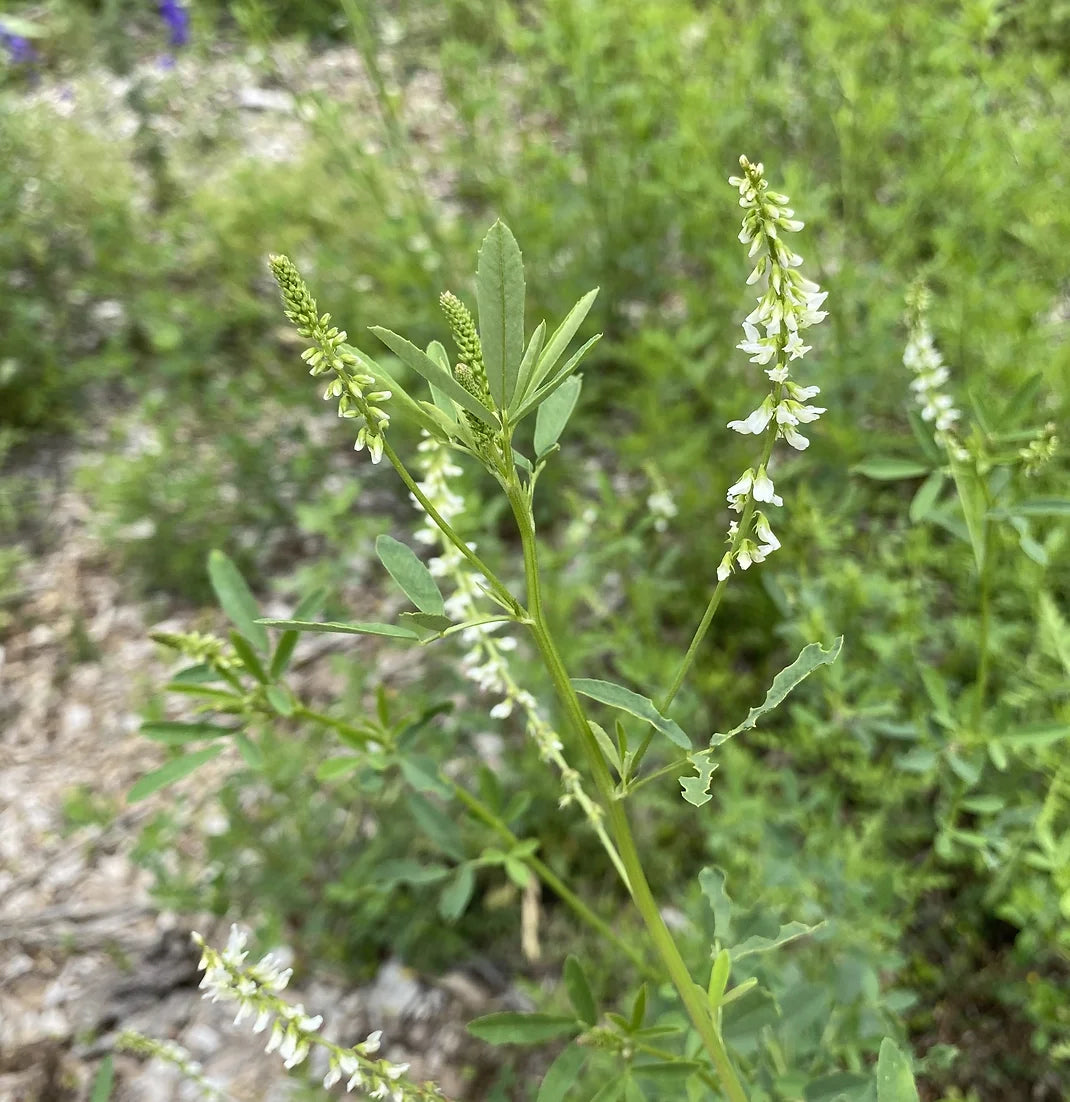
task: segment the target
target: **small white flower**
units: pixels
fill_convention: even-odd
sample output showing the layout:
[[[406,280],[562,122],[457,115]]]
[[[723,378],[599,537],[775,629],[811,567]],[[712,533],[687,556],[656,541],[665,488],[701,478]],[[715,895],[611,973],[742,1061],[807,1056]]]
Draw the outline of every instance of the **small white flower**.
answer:
[[[758,511],[755,515],[755,532],[762,545],[761,550],[767,554],[782,547],[780,542],[772,531],[764,514]]]
[[[755,500],[773,504],[777,506],[782,506],[783,502],[781,497],[775,494],[774,483],[769,479],[764,465],[759,468],[757,475],[754,480],[753,493]]]
[[[797,450],[805,450],[809,445],[809,440],[803,436],[792,426],[783,426],[779,433],[789,445]]]
[[[737,420],[729,422],[727,427],[742,434],[759,434],[765,431],[773,415],[772,401],[768,399],[758,408],[741,421]]]
[[[743,474],[738,481],[729,488],[726,493],[726,497],[730,504],[737,498],[749,494],[754,483],[754,473],[753,469],[748,468]]]
[[[724,555],[717,569],[716,575],[719,581],[724,581],[731,574],[733,567],[733,559],[731,551],[727,551]]]

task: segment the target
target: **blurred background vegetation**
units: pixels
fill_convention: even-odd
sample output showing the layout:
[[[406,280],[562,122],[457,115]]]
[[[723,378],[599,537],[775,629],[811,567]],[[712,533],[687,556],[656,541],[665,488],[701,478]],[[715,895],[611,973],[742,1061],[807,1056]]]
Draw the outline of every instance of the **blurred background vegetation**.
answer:
[[[921,478],[872,479],[855,469],[877,456],[924,462],[902,366],[904,293],[918,275],[934,290],[933,325],[965,416],[981,426],[1068,424],[1070,287],[1070,4],[1048,0],[724,0],[435,0],[197,1],[184,27],[144,0],[49,0],[0,14],[0,631],[17,631],[20,582],[52,537],[36,491],[57,462],[86,496],[107,561],[129,594],[184,617],[210,601],[204,562],[214,546],[233,556],[261,594],[288,600],[317,583],[338,602],[368,580],[369,538],[387,524],[404,534],[416,518],[387,475],[357,457],[300,366],[265,267],[267,252],[287,251],[354,342],[378,355],[365,326],[381,323],[421,341],[444,337],[436,296],[445,287],[470,298],[475,247],[494,216],[507,220],[525,253],[531,325],[601,285],[593,326],[606,332],[586,370],[583,398],[542,498],[555,610],[575,669],[651,687],[666,684],[708,590],[726,525],[723,491],[751,459],[747,443],[723,426],[754,406],[755,370],[734,347],[749,302],[731,174],[741,151],[759,160],[808,225],[797,244],[830,300],[804,382],[819,382],[828,411],[808,451],[784,460],[783,551],[731,587],[678,715],[694,731],[733,726],[803,643],[846,635],[845,654],[769,726],[726,745],[711,804],[696,815],[667,784],[639,822],[660,897],[691,920],[694,960],[703,960],[709,925],[693,876],[705,864],[723,867],[731,896],[787,918],[827,922],[818,935],[755,967],[781,1000],[743,1049],[774,1098],[834,1099],[890,1032],[914,1046],[929,1098],[1064,1099],[1070,1091],[1070,631],[1066,523],[1036,519],[997,577],[989,714],[973,727],[961,720],[976,661],[976,582],[969,543],[910,507]],[[161,861],[179,820],[158,818],[140,846],[167,903],[253,916],[309,956],[360,974],[389,952],[430,971],[479,953],[509,959],[517,906],[503,877],[486,878],[466,916],[444,928],[431,889],[376,874],[383,861],[421,852],[400,812],[401,789],[314,780],[317,740],[276,739],[258,766],[259,800],[241,798],[250,778],[236,774],[220,795],[230,823],[197,866]],[[540,836],[545,857],[610,911],[622,908],[595,844],[557,806],[554,780],[506,721],[506,752],[490,784],[521,800],[515,830]],[[409,700],[462,702],[437,726],[433,754],[460,755],[489,721],[448,654],[435,655]],[[487,553],[515,552],[505,517],[474,475],[464,491]],[[373,842],[338,839],[337,823],[367,803],[382,825]],[[680,511],[663,532],[646,516],[646,498],[665,484]],[[1065,492],[1068,464],[1060,457],[1032,480],[1037,499]],[[370,672],[345,665],[346,707],[361,708]],[[546,900],[562,956],[577,935]],[[603,993],[611,999],[620,964],[605,957]]]

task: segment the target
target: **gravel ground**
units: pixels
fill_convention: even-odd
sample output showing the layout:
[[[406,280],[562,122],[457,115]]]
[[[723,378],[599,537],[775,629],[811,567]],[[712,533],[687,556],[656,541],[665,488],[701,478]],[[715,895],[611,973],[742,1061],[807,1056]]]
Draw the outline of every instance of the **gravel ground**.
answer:
[[[213,815],[212,781],[231,766],[226,754],[177,787],[128,808],[123,796],[136,779],[161,761],[161,749],[135,735],[147,693],[163,680],[169,666],[147,633],[189,625],[181,615],[159,624],[159,608],[129,602],[92,535],[89,503],[70,487],[79,456],[31,460],[49,471],[29,471],[49,526],[48,549],[24,570],[12,624],[0,639],[0,1102],[26,1102],[86,1098],[96,1068],[118,1031],[127,1027],[184,1045],[203,1066],[206,1075],[237,1099],[277,1099],[292,1093],[276,1058],[260,1055],[262,1041],[231,1025],[225,1010],[199,999],[190,930],[197,928],[218,945],[227,931],[205,916],[163,913],[152,903],[148,874],[130,858],[139,826],[178,794],[184,798],[194,835],[200,819]],[[25,103],[76,118],[94,130],[128,142],[138,122],[125,103],[131,79],[155,83],[174,113],[161,115],[161,130],[168,140],[182,141],[206,120],[238,136],[248,156],[276,160],[294,156],[307,133],[290,94],[263,82],[264,65],[224,56],[207,63],[189,56],[167,71],[148,63],[130,78],[90,69],[75,80],[42,80],[27,93]],[[377,1027],[386,1031],[385,1057],[412,1062],[412,1075],[436,1079],[452,1097],[477,1096],[479,1049],[463,1032],[463,1021],[504,1004],[467,973],[423,981],[392,960],[369,987],[354,991],[325,975],[296,986],[291,998],[324,1015],[330,1035],[352,1044]],[[272,63],[291,80],[366,108],[352,117],[370,117],[368,84],[357,56],[346,49],[318,55],[314,66],[298,47],[286,47]],[[200,1096],[162,1063],[119,1056],[115,1100],[176,1100]],[[440,132],[441,98],[428,74],[408,78],[409,123],[417,134]],[[100,821],[78,826],[81,805],[115,809]]]

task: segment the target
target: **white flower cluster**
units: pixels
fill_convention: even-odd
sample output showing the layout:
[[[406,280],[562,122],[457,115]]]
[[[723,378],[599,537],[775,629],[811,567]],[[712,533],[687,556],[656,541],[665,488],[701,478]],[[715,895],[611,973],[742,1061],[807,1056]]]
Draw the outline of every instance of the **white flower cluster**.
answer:
[[[902,363],[915,375],[909,386],[920,408],[922,420],[933,425],[933,439],[953,458],[961,461],[968,458],[968,453],[956,436],[955,427],[961,416],[950,395],[943,388],[951,375],[935,345],[927,316],[932,297],[924,285],[919,284],[912,288],[907,297],[909,332]]]
[[[551,762],[560,772],[564,789],[561,806],[575,802],[600,833],[602,811],[583,790],[579,773],[569,765],[563,755],[563,745],[558,735],[540,713],[535,698],[517,684],[511,673],[506,654],[516,649],[517,641],[513,636],[495,634],[503,625],[499,622],[469,627],[460,634],[468,648],[461,661],[462,670],[484,693],[502,698],[489,710],[493,718],[504,719],[518,709],[523,715],[528,735],[534,740],[543,761]],[[473,573],[458,549],[444,537],[428,518],[413,537],[426,545],[441,545],[441,553],[428,564],[431,574],[451,580],[455,589],[445,603],[447,615],[456,622],[478,620],[483,614],[479,607],[482,577]],[[424,476],[418,486],[445,521],[451,522],[465,511],[465,501],[450,485],[462,472],[450,459],[447,448],[426,434],[419,446]]]
[[[193,933],[193,939],[203,952],[198,966],[204,973],[200,986],[210,1000],[238,1003],[235,1025],[253,1016],[252,1032],[259,1033],[271,1026],[266,1052],[279,1052],[287,1069],[297,1066],[307,1058],[313,1045],[326,1049],[328,1056],[328,1069],[323,1079],[323,1087],[330,1088],[346,1077],[346,1091],[359,1090],[368,1097],[389,1102],[405,1102],[442,1098],[436,1088],[416,1085],[405,1079],[408,1065],[373,1059],[381,1044],[381,1031],[375,1031],[362,1042],[348,1049],[331,1043],[319,1033],[323,1017],[308,1015],[301,1004],[291,1004],[279,997],[293,974],[270,952],[254,965],[246,966],[246,935],[236,926],[232,926],[227,944],[222,953],[209,946],[199,934]]]
[[[756,469],[750,467],[727,492],[728,504],[743,517],[731,525],[728,540],[730,547],[718,565],[717,578],[724,581],[737,566],[745,570],[781,546],[763,513],[754,504],[782,505],[767,471],[774,441],[781,438],[798,451],[809,446],[798,426],[816,421],[826,408],[807,404],[820,390],[815,386],[801,386],[791,378],[789,364],[811,350],[800,334],[826,317],[822,306],[828,294],[798,272],[803,259],[785,245],[780,233],[797,232],[804,224],[793,217],[788,196],[769,190],[762,163],[753,164],[744,156],[739,159],[743,175],[730,177],[729,182],[739,190],[739,205],[745,209],[739,241],[750,246],[749,257],[761,254],[747,281],[749,285],[764,280],[764,289],[754,310],[743,320],[744,340],[736,346],[762,367],[773,387],[760,406],[743,419],[729,422],[728,427],[742,434],[768,435],[764,454]]]

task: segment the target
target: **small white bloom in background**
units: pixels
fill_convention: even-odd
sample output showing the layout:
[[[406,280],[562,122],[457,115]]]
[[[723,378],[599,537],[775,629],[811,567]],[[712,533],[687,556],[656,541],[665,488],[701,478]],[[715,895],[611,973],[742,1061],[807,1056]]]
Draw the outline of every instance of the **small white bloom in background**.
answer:
[[[736,346],[762,367],[773,388],[759,407],[743,418],[728,422],[729,428],[743,435],[766,436],[766,446],[756,471],[750,467],[727,492],[728,505],[742,517],[729,528],[729,548],[717,567],[717,580],[725,581],[737,566],[744,571],[781,546],[762,513],[754,509],[755,503],[777,506],[784,504],[766,470],[776,440],[781,439],[800,452],[809,446],[809,440],[798,431],[798,425],[814,423],[827,409],[805,404],[820,391],[817,386],[801,386],[791,378],[791,363],[802,360],[812,349],[801,334],[828,316],[822,307],[828,295],[817,284],[801,275],[802,258],[785,244],[782,234],[798,232],[804,224],[795,218],[787,195],[769,190],[762,164],[740,157],[741,174],[728,180],[739,192],[739,205],[745,210],[739,240],[749,246],[748,257],[760,255],[746,282],[763,287],[755,307],[743,322],[744,339]]]
[[[653,524],[656,532],[663,532],[668,529],[669,523],[678,515],[678,508],[660,473],[651,465],[647,472],[654,488],[645,501],[649,515],[653,518]]]
[[[257,964],[246,966],[247,937],[235,924],[222,953],[212,948],[197,932],[191,936],[202,952],[199,967],[205,973],[200,986],[210,1000],[238,1003],[237,1024],[254,1013],[253,1031],[258,1033],[272,1025],[265,1052],[278,1052],[286,1070],[296,1067],[306,1060],[314,1046],[327,1050],[328,1069],[322,1080],[327,1089],[348,1077],[347,1091],[358,1089],[393,1102],[430,1102],[443,1096],[432,1084],[415,1084],[404,1078],[408,1065],[373,1059],[381,1044],[381,1031],[376,1031],[351,1048],[343,1048],[321,1035],[322,1016],[307,1013],[303,1005],[287,1003],[279,994],[290,980],[291,969],[283,967],[280,955],[268,953]],[[170,1060],[204,1087],[195,1065],[186,1066],[173,1053]],[[153,1054],[168,1055],[153,1048]]]
[[[951,396],[941,389],[951,376],[936,347],[927,317],[931,302],[931,296],[924,284],[916,284],[907,295],[908,317],[908,339],[904,350],[903,363],[914,375],[910,388],[920,409],[922,420],[933,425],[934,441],[953,458],[962,461],[968,459],[968,453],[955,435],[955,427],[961,416]]]

